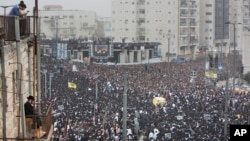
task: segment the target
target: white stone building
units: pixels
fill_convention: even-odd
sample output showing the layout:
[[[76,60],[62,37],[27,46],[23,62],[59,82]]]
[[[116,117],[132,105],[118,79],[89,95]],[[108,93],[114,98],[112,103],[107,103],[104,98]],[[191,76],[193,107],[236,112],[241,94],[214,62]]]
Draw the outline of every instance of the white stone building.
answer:
[[[197,20],[199,17],[199,13],[198,0],[136,0],[112,0],[112,37],[115,37],[114,41],[121,41],[122,39],[126,39],[126,42],[162,42],[162,59],[168,61],[168,53],[172,54],[176,54],[180,56],[187,56],[191,57],[191,47],[197,44],[199,33],[199,25]]]
[[[235,47],[239,52],[242,56],[242,61],[244,68],[244,73],[246,73],[250,71],[250,63],[249,59],[250,47],[249,48],[250,40],[250,0],[241,0],[237,1],[229,1],[231,2],[230,5],[235,5],[231,7],[230,22],[235,23],[235,31],[233,25],[230,25],[230,41],[231,45],[230,49],[233,50],[234,48],[233,44],[235,40]],[[235,32],[235,37],[234,38],[234,34]]]
[[[86,38],[86,37],[90,39],[94,36],[96,36],[97,22],[97,18],[96,13],[92,11],[76,10],[63,10],[63,8],[59,5],[48,5],[44,7],[44,10],[39,10],[39,17],[41,30],[40,32],[45,34],[47,39],[48,38],[57,38],[62,40],[75,39],[82,38]]]

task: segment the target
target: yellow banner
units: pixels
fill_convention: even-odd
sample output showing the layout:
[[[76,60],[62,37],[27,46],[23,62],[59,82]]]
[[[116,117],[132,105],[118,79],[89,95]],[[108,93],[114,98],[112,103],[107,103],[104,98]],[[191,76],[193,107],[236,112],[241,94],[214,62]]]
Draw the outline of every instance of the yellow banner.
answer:
[[[209,78],[217,78],[217,73],[209,72],[205,72],[205,76]]]
[[[78,86],[74,83],[70,82],[68,82],[68,88],[76,89],[77,87]]]

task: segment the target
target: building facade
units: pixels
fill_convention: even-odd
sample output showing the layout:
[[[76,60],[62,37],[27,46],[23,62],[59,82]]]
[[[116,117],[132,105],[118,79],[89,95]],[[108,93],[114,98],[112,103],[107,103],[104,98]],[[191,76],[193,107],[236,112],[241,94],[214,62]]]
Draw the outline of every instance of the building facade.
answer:
[[[246,73],[250,71],[250,67],[249,56],[250,50],[249,46],[250,42],[250,0],[239,0],[237,1],[230,1],[230,5],[234,5],[235,6],[231,7],[230,13],[231,11],[230,17],[230,21],[235,24],[235,28],[234,29],[234,25],[230,25],[230,41],[231,47],[230,45],[230,50],[233,50],[234,48],[234,41],[235,43],[235,49],[241,54],[242,58],[242,64],[244,67],[244,72],[242,73]],[[235,37],[234,35],[235,33]]]
[[[163,45],[161,51],[163,60],[169,60],[169,54],[171,57],[184,56],[192,57],[191,53],[194,47],[197,43],[199,34],[199,25],[197,21],[199,13],[198,0],[178,0],[180,1],[172,0],[112,0],[112,36],[115,41],[120,41],[124,39],[128,42],[159,42]]]
[[[40,10],[39,13],[40,27],[40,33],[44,33],[48,39],[54,38],[61,40],[75,39],[84,38],[92,39],[94,37],[99,35],[96,33],[97,29],[97,18],[96,13],[91,11],[77,10],[63,10],[61,6],[59,5],[48,5],[44,7],[44,10]]]
[[[20,108],[24,106],[23,104],[27,101],[27,97],[30,95],[36,95],[37,84],[34,75],[37,71],[34,71],[34,46],[28,46],[27,40],[21,40],[20,43],[13,42],[5,45],[0,48],[4,49],[5,55],[0,57],[2,61],[3,57],[5,61],[4,64],[4,68],[1,67],[1,75],[5,70],[5,76],[1,78],[3,78],[7,81],[5,82],[6,86],[6,114],[5,112],[6,120],[6,138],[15,138],[19,136],[19,134],[21,138],[23,134],[23,128],[22,116],[23,118],[22,112]],[[3,114],[3,110],[4,106],[0,109],[1,121],[0,127],[3,129],[3,119],[2,121]],[[1,79],[1,90],[3,90],[2,85],[3,80]],[[17,53],[17,48],[20,48],[20,53]],[[3,133],[0,131],[0,137],[3,137]],[[20,54],[20,58],[18,60],[18,55],[16,54]],[[1,99],[4,99],[1,94]],[[19,76],[19,71],[21,72]],[[3,93],[3,91],[0,92]]]

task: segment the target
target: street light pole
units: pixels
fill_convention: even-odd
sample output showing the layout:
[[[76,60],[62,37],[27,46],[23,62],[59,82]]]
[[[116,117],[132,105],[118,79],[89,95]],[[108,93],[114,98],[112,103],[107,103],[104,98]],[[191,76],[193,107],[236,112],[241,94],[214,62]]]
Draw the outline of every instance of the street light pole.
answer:
[[[47,99],[47,70],[46,69],[43,71],[45,79],[44,84],[45,84],[44,93],[45,99]]]
[[[168,64],[170,60],[170,35],[171,37],[170,32],[169,30],[167,35],[168,41]]]
[[[49,92],[49,99],[51,99],[51,82],[53,75],[52,77],[52,73],[50,73],[49,78],[49,89],[50,87]]]
[[[127,83],[128,75],[126,72],[124,75],[124,86],[123,101],[123,119],[122,117],[123,121],[123,127],[122,125],[123,129],[123,132],[122,137],[124,138],[121,140],[126,141],[127,131]]]
[[[234,34],[233,38],[234,44],[233,42],[234,48],[233,61],[234,61],[233,64],[233,91],[235,88],[235,81],[236,67],[236,35],[235,37],[236,27],[235,28],[236,24],[240,24],[242,23],[237,23],[227,22],[224,24],[232,24],[233,26],[233,34]]]

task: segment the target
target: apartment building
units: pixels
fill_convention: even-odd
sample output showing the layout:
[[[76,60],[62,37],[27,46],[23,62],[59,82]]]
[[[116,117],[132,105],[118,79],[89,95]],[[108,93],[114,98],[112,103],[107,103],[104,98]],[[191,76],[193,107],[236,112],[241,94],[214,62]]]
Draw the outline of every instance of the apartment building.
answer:
[[[99,37],[111,37],[111,18],[109,17],[98,17],[97,22],[100,28],[97,28],[97,33],[102,33],[102,36]]]
[[[44,5],[44,10],[40,10],[39,13],[40,27],[40,33],[41,33],[47,36],[45,37],[49,39],[51,38],[55,38],[63,40],[73,39],[84,38],[91,38],[98,35],[96,32],[97,28],[97,18],[96,13],[92,11],[76,10],[63,10],[62,6],[58,5],[46,5],[45,7]]]
[[[205,47],[208,52],[213,54],[214,57],[219,57],[224,56],[228,53],[230,44],[229,41],[229,27],[230,25],[225,23],[230,22],[229,17],[229,0],[208,0],[204,1],[200,1],[200,35],[199,46],[201,47]]]
[[[179,35],[179,42],[180,40],[179,48],[180,50],[179,55],[182,56],[191,56],[192,59],[195,59],[195,55],[198,49],[197,47],[199,39],[199,31],[200,25],[198,21],[199,21],[199,12],[200,4],[198,0],[180,0],[179,9],[179,30],[180,28]]]
[[[197,43],[199,34],[199,25],[197,20],[199,17],[199,5],[198,0],[178,0],[180,1],[172,0],[112,0],[112,37],[114,37],[114,41],[120,41],[124,38],[128,42],[160,42],[162,45],[161,53],[162,51],[162,58],[164,61],[168,61],[170,55],[172,60],[172,58],[176,58],[177,56],[192,57],[192,51],[195,47]]]
[[[250,0],[237,0],[233,1],[230,1],[230,5],[234,5],[230,7],[230,21],[235,24],[230,25],[230,44],[231,42],[230,50],[233,50],[234,48],[234,41],[235,43],[235,48],[242,56],[242,64],[244,67],[244,73],[246,73],[250,71],[250,65],[249,56],[250,50],[249,46],[250,42]],[[235,29],[234,27],[235,25]]]

